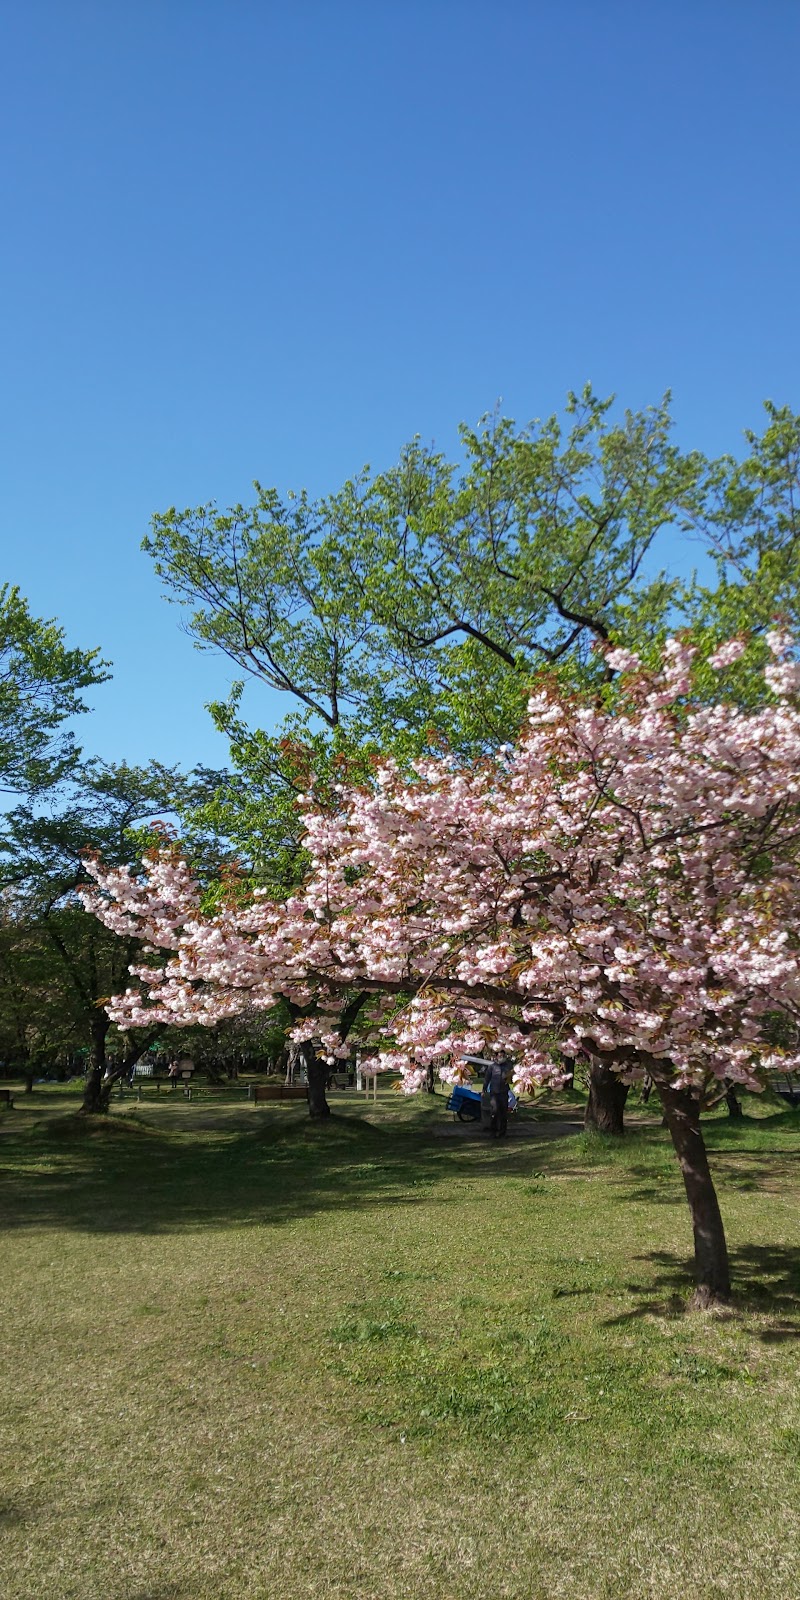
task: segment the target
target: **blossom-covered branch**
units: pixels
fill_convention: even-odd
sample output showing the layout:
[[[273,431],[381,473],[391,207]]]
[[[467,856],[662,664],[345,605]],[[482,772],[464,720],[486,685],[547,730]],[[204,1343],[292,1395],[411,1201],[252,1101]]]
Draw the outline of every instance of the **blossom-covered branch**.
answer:
[[[467,771],[446,757],[419,762],[411,779],[387,761],[369,788],[339,788],[336,805],[303,802],[310,871],[301,889],[280,905],[264,896],[203,915],[199,887],[171,849],[146,861],[144,874],[92,864],[96,887],[86,901],[111,928],[143,937],[155,955],[135,969],[140,988],[114,999],[114,1019],[124,1027],[150,1022],[207,1023],[284,998],[327,1014],[324,1045],[330,1056],[338,1050],[334,1018],[343,996],[358,988],[382,998],[382,1065],[400,1067],[407,1089],[419,1088],[432,1061],[445,1079],[460,1075],[463,1055],[491,1049],[514,1055],[518,1089],[561,1081],[565,1059],[601,1055],[623,1072],[651,1069],[682,1089],[725,1077],[751,1087],[778,1057],[796,1065],[800,983],[796,942],[800,717],[791,700],[800,676],[788,638],[778,630],[770,634],[769,703],[753,712],[726,700],[692,706],[693,648],[682,640],[668,641],[659,671],[646,671],[632,652],[610,651],[609,661],[622,676],[614,705],[583,704],[547,682],[533,694],[519,743]],[[710,660],[719,671],[735,664],[742,643],[729,640]]]

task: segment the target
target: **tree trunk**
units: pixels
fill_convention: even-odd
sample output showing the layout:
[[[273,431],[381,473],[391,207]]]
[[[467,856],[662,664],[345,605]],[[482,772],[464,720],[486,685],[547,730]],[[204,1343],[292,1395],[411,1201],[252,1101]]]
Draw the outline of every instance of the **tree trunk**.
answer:
[[[729,1083],[726,1089],[725,1098],[730,1118],[736,1120],[743,1119],[744,1115],[742,1107],[733,1085]]]
[[[434,1067],[432,1062],[427,1065],[425,1087],[427,1093],[431,1094],[435,1094],[435,1086]]]
[[[91,1034],[90,1062],[81,1112],[90,1115],[102,1114],[108,1110],[108,1095],[104,1093],[105,1055],[105,1043],[110,1024],[109,1018],[99,1012],[92,1016],[90,1024]]]
[[[321,1119],[331,1115],[326,1096],[326,1088],[328,1072],[327,1064],[319,1059],[313,1047],[307,1045],[304,1052],[308,1079],[308,1104],[310,1118]]]
[[[101,1074],[93,1111],[99,1114],[103,1114],[108,1112],[113,1087],[123,1079],[128,1080],[134,1067],[148,1049],[156,1035],[146,1034],[137,1041],[132,1039],[130,1034],[126,1035],[125,1053],[122,1062],[110,1071],[106,1062],[104,1048]],[[89,1110],[84,1100],[83,1110]],[[156,1033],[163,1031],[159,1028]]]
[[[589,1096],[586,1107],[584,1123],[585,1128],[620,1137],[625,1133],[623,1115],[629,1087],[621,1081],[619,1075],[602,1061],[592,1060],[589,1071]]]
[[[697,1309],[730,1298],[730,1272],[724,1228],[700,1124],[699,1101],[687,1090],[677,1090],[668,1083],[657,1080],[666,1120],[682,1172],[692,1220],[695,1252],[695,1272],[697,1287],[691,1303]]]

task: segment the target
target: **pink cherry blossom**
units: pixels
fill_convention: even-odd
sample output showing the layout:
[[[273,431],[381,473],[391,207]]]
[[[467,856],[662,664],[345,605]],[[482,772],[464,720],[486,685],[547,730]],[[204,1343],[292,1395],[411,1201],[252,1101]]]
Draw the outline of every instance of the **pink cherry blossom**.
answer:
[[[734,663],[741,657],[746,648],[745,641],[739,638],[735,638],[727,641],[708,657],[708,664],[716,669],[722,669]]]
[[[206,913],[192,871],[171,849],[146,860],[141,873],[92,864],[95,887],[86,902],[107,925],[150,948],[135,968],[136,987],[115,998],[110,1011],[122,1028],[153,1020],[204,1025],[285,998],[315,1015],[292,1030],[293,1039],[318,1038],[329,1061],[343,1053],[335,1019],[346,997],[360,990],[373,997],[372,1029],[381,1068],[398,1067],[409,1092],[421,1086],[432,1063],[445,1083],[464,1077],[463,1056],[491,1052],[513,1055],[517,1087],[524,1092],[562,1082],[575,1058],[603,1058],[627,1076],[648,1071],[700,1093],[723,1077],[756,1088],[768,1062],[799,1066],[800,970],[795,930],[800,922],[800,716],[792,698],[800,671],[791,658],[792,642],[779,630],[769,636],[771,702],[755,712],[725,701],[691,704],[695,649],[684,640],[668,641],[659,671],[645,671],[628,651],[606,657],[625,674],[613,709],[574,700],[549,681],[535,689],[518,743],[466,771],[448,756],[420,761],[410,776],[387,760],[369,787],[340,787],[332,804],[308,794],[302,804],[310,868],[305,882],[282,904],[256,893],[250,902]],[[742,653],[740,639],[717,649],[711,665],[728,666]]]

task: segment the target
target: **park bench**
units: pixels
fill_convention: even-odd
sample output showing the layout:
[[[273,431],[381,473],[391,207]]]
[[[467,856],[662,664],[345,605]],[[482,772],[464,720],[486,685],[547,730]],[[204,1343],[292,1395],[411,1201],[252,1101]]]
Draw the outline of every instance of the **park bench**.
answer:
[[[301,1099],[307,1099],[308,1092],[306,1085],[294,1084],[274,1084],[270,1085],[251,1085],[251,1097],[255,1103],[266,1101]]]
[[[5,1104],[12,1110],[14,1105],[12,1091],[8,1089],[0,1089],[0,1105]]]
[[[800,1105],[800,1084],[791,1072],[785,1072],[775,1071],[768,1074],[769,1087],[782,1098],[788,1100],[792,1107]]]
[[[148,1064],[141,1065],[137,1063],[133,1072],[133,1082],[136,1086],[138,1099],[142,1099],[142,1089],[145,1084],[155,1084],[158,1094],[162,1083],[166,1083],[174,1089],[178,1082],[182,1083],[187,1097],[191,1098],[191,1082],[195,1068],[182,1068],[176,1073],[158,1071]]]

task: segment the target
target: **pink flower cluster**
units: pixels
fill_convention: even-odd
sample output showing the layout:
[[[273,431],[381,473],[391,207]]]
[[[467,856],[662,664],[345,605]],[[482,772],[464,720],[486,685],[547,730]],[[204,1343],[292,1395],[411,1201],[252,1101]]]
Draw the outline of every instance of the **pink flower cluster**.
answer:
[[[373,1024],[382,1066],[400,1067],[409,1092],[421,1086],[431,1062],[449,1083],[466,1076],[465,1055],[497,1051],[514,1056],[518,1090],[560,1082],[575,1058],[601,1057],[627,1076],[648,1070],[694,1088],[724,1077],[752,1087],[779,1060],[799,1065],[800,975],[800,714],[792,700],[800,678],[790,641],[778,630],[770,636],[769,703],[755,712],[726,701],[691,704],[694,650],[681,640],[668,641],[660,669],[649,673],[631,652],[613,651],[612,664],[624,674],[614,709],[581,703],[549,685],[534,693],[518,744],[466,771],[447,757],[420,762],[411,780],[387,761],[370,788],[340,788],[336,805],[303,802],[311,868],[302,889],[281,905],[257,894],[250,903],[203,915],[199,891],[187,867],[169,851],[146,863],[144,876],[95,864],[90,906],[110,928],[139,935],[153,954],[135,973],[140,987],[114,999],[112,1014],[122,1027],[154,1020],[209,1023],[286,997],[325,1014],[294,1029],[294,1038],[320,1035],[329,1058],[342,1051],[334,1019],[346,996],[363,989],[373,996]],[[719,669],[737,660],[741,641],[728,641],[710,660]]]

